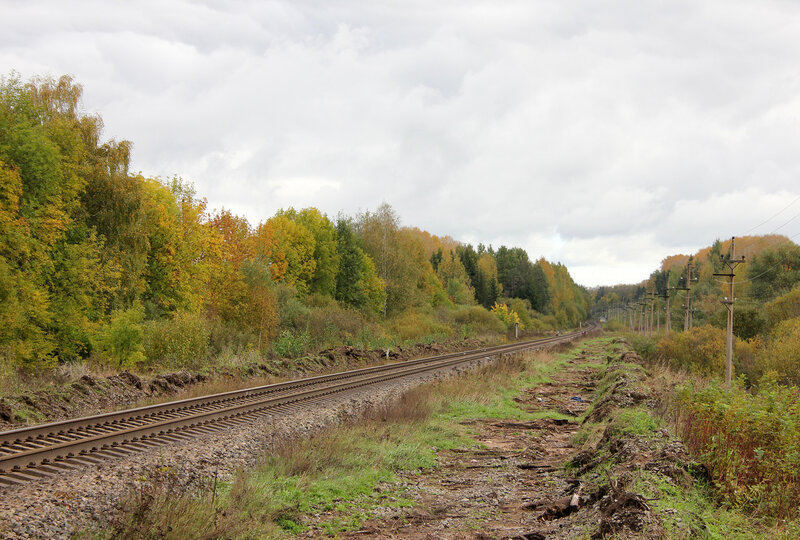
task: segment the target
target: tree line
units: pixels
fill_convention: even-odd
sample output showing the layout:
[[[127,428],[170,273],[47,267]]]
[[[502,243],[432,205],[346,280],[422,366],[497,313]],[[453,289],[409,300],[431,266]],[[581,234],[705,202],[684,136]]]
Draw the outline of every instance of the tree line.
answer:
[[[459,327],[464,331],[497,327],[488,311],[502,305],[516,313],[534,331],[576,324],[585,318],[591,303],[588,292],[574,283],[564,265],[531,260],[522,248],[471,246],[400,224],[400,218],[388,204],[354,215],[332,219],[315,208],[285,209],[255,225],[225,209],[209,211],[206,201],[182,178],[151,178],[130,171],[132,142],[102,139],[103,119],[80,111],[81,87],[70,78],[37,78],[25,83],[13,73],[0,84],[0,361],[32,369],[97,357],[122,367],[159,358],[184,359],[230,351],[275,349],[277,345],[323,345],[358,337],[363,342],[400,339],[414,334],[408,328],[422,321],[430,334]]]

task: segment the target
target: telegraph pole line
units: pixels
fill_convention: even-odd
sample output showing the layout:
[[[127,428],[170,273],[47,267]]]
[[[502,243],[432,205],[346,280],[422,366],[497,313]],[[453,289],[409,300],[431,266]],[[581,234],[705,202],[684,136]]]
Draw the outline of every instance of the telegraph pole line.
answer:
[[[691,329],[693,325],[692,307],[691,298],[692,268],[693,270],[693,257],[690,256],[687,266],[686,299],[686,305],[684,329],[685,331]]]
[[[745,256],[735,258],[735,237],[732,237],[729,249],[727,256],[721,254],[720,258],[724,266],[728,267],[728,272],[722,273],[714,273],[715,276],[728,278],[728,296],[723,298],[722,303],[727,307],[727,329],[726,352],[726,363],[725,384],[730,388],[732,380],[733,340],[733,317],[735,297],[734,294],[734,287],[735,269],[737,265],[745,262]]]
[[[639,319],[638,330],[640,334],[644,334],[644,312],[645,314],[644,305],[644,301],[641,300],[637,302],[639,307],[638,311]]]
[[[693,256],[690,256],[687,262],[687,267],[685,285],[684,287],[677,286],[673,289],[678,290],[686,291],[686,298],[685,303],[683,306],[685,311],[684,314],[684,331],[687,331],[692,328],[693,319],[691,301],[691,290],[693,261]]]
[[[655,283],[652,290],[649,294],[650,308],[649,327],[648,336],[652,336],[653,333],[655,302],[656,295],[655,290]]]
[[[671,332],[671,323],[670,300],[670,291],[672,288],[667,285],[665,292],[664,297],[666,301],[666,335],[669,335]]]

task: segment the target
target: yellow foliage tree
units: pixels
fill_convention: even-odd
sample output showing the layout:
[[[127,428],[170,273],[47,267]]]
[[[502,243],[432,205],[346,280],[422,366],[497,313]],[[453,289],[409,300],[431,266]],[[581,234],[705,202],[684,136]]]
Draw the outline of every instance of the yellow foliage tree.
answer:
[[[316,264],[314,257],[315,243],[313,235],[306,227],[284,215],[278,214],[260,225],[257,229],[255,235],[255,252],[267,261],[273,280],[295,286],[299,293],[305,294],[309,292],[314,275]]]
[[[510,330],[514,329],[515,325],[519,323],[520,329],[524,329],[520,318],[517,312],[509,308],[507,304],[495,302],[490,311],[501,320],[505,324],[507,329]]]

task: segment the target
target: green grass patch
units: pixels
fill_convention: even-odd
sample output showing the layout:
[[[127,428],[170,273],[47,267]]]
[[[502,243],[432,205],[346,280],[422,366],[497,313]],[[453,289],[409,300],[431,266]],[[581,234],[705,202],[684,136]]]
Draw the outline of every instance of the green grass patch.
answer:
[[[701,482],[697,482],[690,488],[679,487],[666,478],[647,471],[639,471],[637,476],[628,489],[640,494],[645,497],[653,510],[660,516],[669,538],[688,538],[692,537],[713,539],[784,539],[797,538],[800,528],[795,523],[771,524],[756,524],[743,513],[714,504],[714,494],[709,486]]]
[[[660,422],[655,419],[645,407],[636,407],[632,408],[621,409],[615,414],[611,424],[612,428],[628,434],[639,436],[649,436],[654,434],[660,427]]]
[[[310,438],[287,442],[266,456],[254,470],[240,473],[234,480],[195,494],[171,493],[167,479],[156,478],[149,495],[132,501],[131,508],[116,521],[113,528],[100,535],[105,537],[146,538],[157,536],[181,538],[190,537],[274,538],[301,533],[306,530],[304,515],[330,513],[317,524],[326,534],[335,535],[358,528],[378,505],[408,506],[412,500],[393,483],[400,472],[431,469],[437,466],[436,452],[449,449],[477,447],[468,422],[487,418],[529,420],[553,413],[529,414],[513,400],[526,387],[543,382],[564,364],[545,352],[509,356],[467,375],[419,387],[405,394],[398,403],[370,411],[362,421],[338,427]],[[474,520],[477,527],[487,516],[476,515]],[[170,527],[181,533],[173,537]]]

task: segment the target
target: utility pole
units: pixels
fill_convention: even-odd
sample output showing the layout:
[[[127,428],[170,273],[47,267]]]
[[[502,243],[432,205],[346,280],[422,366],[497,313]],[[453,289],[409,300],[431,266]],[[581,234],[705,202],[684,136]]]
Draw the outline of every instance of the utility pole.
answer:
[[[727,307],[727,330],[726,353],[726,364],[725,383],[727,387],[731,386],[732,379],[733,341],[733,317],[735,297],[734,294],[734,287],[735,269],[737,265],[745,262],[745,257],[735,258],[735,237],[732,237],[729,249],[727,256],[721,254],[720,258],[724,266],[728,267],[728,272],[722,273],[714,273],[715,276],[728,278],[728,296],[723,298],[722,303]]]
[[[644,327],[646,323],[645,316],[646,311],[645,310],[645,300],[641,300],[637,303],[640,307],[639,312],[639,326],[638,324],[639,333],[644,335],[645,331]]]
[[[670,288],[667,284],[665,291],[664,297],[666,301],[666,335],[669,335],[671,331],[671,323],[670,300]]]
[[[652,290],[649,294],[650,308],[649,327],[648,336],[652,336],[653,331],[655,300],[656,295],[655,290],[655,283]]]
[[[677,286],[673,289],[686,291],[686,300],[683,306],[685,308],[684,323],[684,331],[687,331],[692,328],[693,319],[691,303],[691,284],[693,280],[692,276],[693,260],[693,256],[690,256],[687,265],[687,269],[685,285],[684,287]]]

